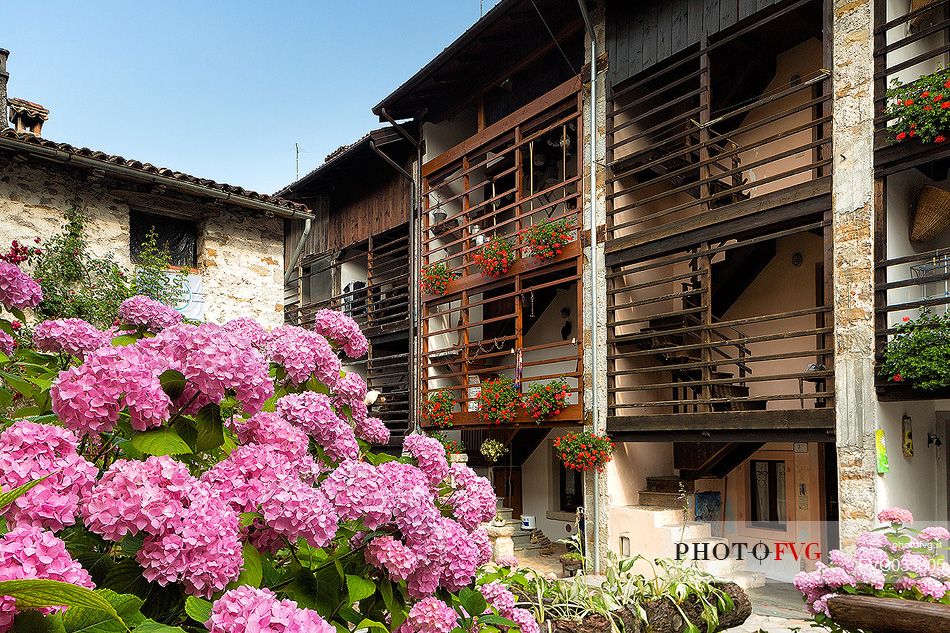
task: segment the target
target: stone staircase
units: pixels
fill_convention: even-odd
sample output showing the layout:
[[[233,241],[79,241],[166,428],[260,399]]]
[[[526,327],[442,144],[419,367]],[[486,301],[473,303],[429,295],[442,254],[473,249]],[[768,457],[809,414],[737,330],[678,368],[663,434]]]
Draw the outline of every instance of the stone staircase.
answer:
[[[530,542],[531,531],[521,530],[521,520],[512,518],[513,509],[504,506],[504,497],[496,497],[496,515],[502,517],[505,521],[505,523],[516,528],[512,538],[514,545],[515,551],[538,549],[539,546]]]
[[[613,525],[631,526],[630,533],[626,535],[631,539],[632,554],[639,554],[648,559],[661,558],[676,558],[676,543],[687,543],[691,550],[698,544],[705,544],[710,553],[717,544],[729,544],[728,540],[713,536],[710,524],[691,520],[692,494],[694,490],[693,482],[675,477],[647,477],[647,488],[639,493],[639,504],[635,506],[615,506],[611,508],[610,520]],[[723,580],[734,582],[744,589],[763,586],[765,582],[764,574],[745,570],[746,562],[733,558],[717,561],[710,555],[709,560],[696,560],[696,566]]]

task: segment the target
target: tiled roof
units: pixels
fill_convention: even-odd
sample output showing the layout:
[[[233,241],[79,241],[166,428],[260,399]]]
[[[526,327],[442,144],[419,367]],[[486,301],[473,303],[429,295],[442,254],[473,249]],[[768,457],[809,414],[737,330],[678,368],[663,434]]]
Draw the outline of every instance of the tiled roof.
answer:
[[[83,147],[79,148],[69,144],[56,142],[28,133],[19,133],[11,128],[1,128],[0,133],[0,144],[10,146],[4,140],[20,144],[26,152],[31,148],[42,148],[101,163],[104,170],[108,171],[112,167],[139,172],[146,180],[150,175],[180,183],[185,188],[198,187],[212,191],[227,194],[227,199],[221,199],[225,203],[231,201],[239,206],[249,206],[241,204],[241,199],[256,202],[255,207],[267,206],[282,211],[282,215],[297,214],[304,216],[309,215],[309,209],[304,205],[275,195],[263,194],[240,187],[194,176],[170,169]],[[173,187],[174,183],[169,183],[169,187]]]

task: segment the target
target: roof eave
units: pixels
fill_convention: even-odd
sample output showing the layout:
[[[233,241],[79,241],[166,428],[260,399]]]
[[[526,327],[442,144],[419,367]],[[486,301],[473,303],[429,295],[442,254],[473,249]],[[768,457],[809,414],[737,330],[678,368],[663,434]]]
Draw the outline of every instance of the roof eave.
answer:
[[[210,187],[140,170],[106,161],[79,155],[75,153],[0,136],[0,148],[25,153],[56,162],[103,170],[104,173],[135,181],[165,185],[167,188],[189,194],[212,198],[223,203],[258,211],[284,218],[313,219],[314,215],[308,211],[293,209]]]

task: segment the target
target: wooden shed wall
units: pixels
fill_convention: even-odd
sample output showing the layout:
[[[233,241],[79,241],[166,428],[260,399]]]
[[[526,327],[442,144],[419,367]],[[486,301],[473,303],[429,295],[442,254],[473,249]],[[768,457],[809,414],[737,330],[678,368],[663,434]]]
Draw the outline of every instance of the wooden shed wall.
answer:
[[[789,0],[640,0],[633,2],[626,0],[612,0],[608,2],[607,37],[609,60],[609,82],[613,86],[670,57],[702,41],[703,37],[712,35],[732,26],[741,20],[773,5],[784,4]]]
[[[340,180],[330,195],[326,250],[338,250],[408,222],[410,206],[410,184],[392,168],[379,161],[379,169],[361,171]]]

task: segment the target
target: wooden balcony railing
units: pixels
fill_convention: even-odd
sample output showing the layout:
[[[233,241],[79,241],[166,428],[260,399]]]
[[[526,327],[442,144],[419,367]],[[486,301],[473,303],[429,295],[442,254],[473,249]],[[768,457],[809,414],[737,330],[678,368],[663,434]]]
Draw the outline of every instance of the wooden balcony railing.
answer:
[[[778,240],[793,240],[797,244],[815,241],[813,252],[820,252],[820,239],[811,232],[824,230],[826,222],[818,221],[798,227],[738,241],[728,239],[645,261],[614,266],[608,274],[608,418],[656,414],[678,414],[824,408],[833,407],[833,356],[831,308],[824,299],[826,281],[821,262],[810,262],[814,269],[811,292],[804,287],[775,288],[755,284],[775,258]],[[730,291],[729,285],[743,286],[742,292]]]
[[[713,111],[710,95],[727,91],[728,87],[712,86],[710,63],[716,48],[728,42],[716,43],[614,89],[609,98],[607,136],[608,240],[669,225],[749,199],[767,195],[830,174],[832,157],[831,150],[830,73],[817,68],[784,86],[767,89],[753,100],[745,100]]]
[[[472,257],[493,235],[513,239],[521,254],[524,231],[541,221],[571,218],[579,231],[581,227],[582,169],[582,129],[580,81],[575,78],[557,88],[424,164],[422,197],[425,211],[423,223],[422,253],[425,264],[445,261],[451,272],[461,278],[479,274]]]
[[[911,84],[921,77],[947,67],[950,62],[950,0],[934,0],[914,10],[910,10],[911,3],[890,3],[885,0],[875,0],[874,56],[875,102],[875,162],[877,175],[882,176],[950,155],[950,149],[942,145],[926,145],[912,140],[896,144],[893,134],[887,132],[889,120],[886,114],[886,91],[894,85]]]
[[[950,305],[950,247],[925,252],[882,260],[876,264],[876,357],[880,362],[886,342],[896,333],[895,327],[904,317],[917,318],[923,310],[943,314]],[[950,396],[950,388],[939,394],[916,392],[912,385],[895,383],[878,374],[876,382],[879,397],[883,400],[892,400],[946,397]]]

